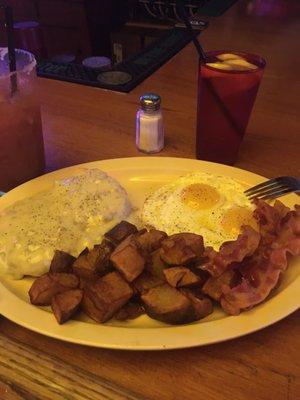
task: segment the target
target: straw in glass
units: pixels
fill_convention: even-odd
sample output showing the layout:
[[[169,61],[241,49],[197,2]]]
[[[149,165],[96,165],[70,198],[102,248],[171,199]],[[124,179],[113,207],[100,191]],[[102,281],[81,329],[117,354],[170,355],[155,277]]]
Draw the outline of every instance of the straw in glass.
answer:
[[[194,31],[188,16],[183,2],[179,0],[178,7],[180,11],[181,16],[184,22],[194,44],[199,56],[201,63],[204,64],[207,62],[207,56],[200,43],[197,36]],[[225,116],[234,129],[237,134],[242,137],[243,133],[240,128],[223,102],[220,98],[213,85],[208,79],[206,82],[216,102],[219,106]]]
[[[11,95],[12,95],[16,92],[18,88],[17,86],[16,63],[16,58],[14,42],[13,23],[13,13],[11,5],[10,7],[5,1],[4,4],[0,4],[0,8],[4,8],[5,24],[7,39],[8,52],[9,62],[9,68],[11,75],[10,74],[11,90]]]

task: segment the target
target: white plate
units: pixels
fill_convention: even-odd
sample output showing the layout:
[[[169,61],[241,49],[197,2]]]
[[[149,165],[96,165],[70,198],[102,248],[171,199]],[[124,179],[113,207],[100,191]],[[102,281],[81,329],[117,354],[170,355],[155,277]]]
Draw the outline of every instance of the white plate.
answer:
[[[168,326],[144,316],[128,322],[110,321],[104,324],[96,324],[83,317],[60,326],[56,322],[53,315],[46,309],[35,307],[28,303],[27,291],[31,283],[29,279],[14,281],[2,278],[0,282],[0,313],[16,323],[39,333],[70,342],[92,346],[119,349],[144,350],[154,350],[183,348],[208,344],[235,338],[263,328],[287,316],[299,307],[300,273],[300,257],[293,259],[284,277],[280,287],[269,300],[253,309],[238,316],[228,316],[217,308],[212,315],[198,322],[180,326]],[[89,163],[60,170],[40,177],[16,188],[0,199],[0,210],[17,201],[49,187],[54,180],[76,174],[83,168],[101,168],[117,179],[127,190],[133,204],[137,206],[141,205],[146,195],[153,189],[183,174],[193,171],[200,171],[229,176],[250,185],[262,182],[265,178],[243,170],[218,164],[187,159],[148,157],[140,158],[116,159]],[[292,206],[300,199],[295,195],[289,195],[284,198],[285,204]]]

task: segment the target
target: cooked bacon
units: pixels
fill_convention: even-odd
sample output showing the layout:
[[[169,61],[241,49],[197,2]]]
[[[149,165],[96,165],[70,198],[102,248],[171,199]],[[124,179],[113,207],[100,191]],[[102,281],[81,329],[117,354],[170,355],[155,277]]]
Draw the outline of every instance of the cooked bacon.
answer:
[[[242,309],[249,309],[263,301],[269,294],[276,285],[280,275],[283,270],[277,267],[279,266],[272,263],[269,256],[268,260],[264,255],[263,257],[251,266],[253,270],[251,275],[248,279],[243,277],[241,283],[233,288],[222,286],[223,294],[221,297],[221,306],[229,315],[238,315]],[[287,261],[285,256],[285,265],[287,265]]]
[[[210,277],[205,283],[202,288],[203,292],[209,296],[211,298],[217,301],[219,301],[223,293],[223,288],[231,287],[232,286],[232,282],[235,278],[236,271],[232,269],[228,269],[230,270],[227,270],[222,274],[218,277]]]
[[[292,253],[297,253],[298,251],[300,231],[300,205],[295,205],[295,210],[289,212],[281,221],[277,229],[277,240],[272,244],[272,248],[288,247]]]
[[[241,310],[251,308],[264,300],[277,285],[281,275],[286,269],[288,265],[288,254],[295,255],[300,255],[300,207],[296,207],[295,211],[288,212],[281,221],[277,223],[276,231],[277,237],[272,244],[266,247],[265,243],[261,244],[259,249],[256,253],[240,270],[243,276],[241,283],[233,288],[227,287],[223,287],[223,295],[221,299],[222,308],[231,315],[235,315],[239,314]]]
[[[205,255],[209,257],[209,261],[199,266],[199,268],[209,272],[213,277],[217,277],[221,275],[233,262],[242,262],[246,257],[250,256],[254,253],[258,246],[260,241],[260,234],[251,227],[249,226],[243,226],[241,233],[235,241],[230,241],[223,243],[220,248],[219,252],[215,251],[212,247],[207,247],[205,251]]]
[[[289,208],[284,205],[284,204],[277,200],[275,201],[274,206],[272,206],[264,201],[263,200],[255,199],[254,201],[256,208],[253,214],[254,218],[258,221],[260,232],[263,235],[264,241],[269,243],[272,242],[277,235],[278,228],[279,228],[282,221],[289,211]]]

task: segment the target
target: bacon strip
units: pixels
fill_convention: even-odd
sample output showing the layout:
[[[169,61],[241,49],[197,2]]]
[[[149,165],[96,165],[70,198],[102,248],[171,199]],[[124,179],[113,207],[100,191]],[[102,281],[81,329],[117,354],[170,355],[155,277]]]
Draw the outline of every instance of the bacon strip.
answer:
[[[263,200],[255,199],[254,202],[256,204],[256,208],[253,214],[258,223],[260,228],[260,232],[263,236],[265,242],[271,243],[276,237],[282,221],[286,216],[290,210],[290,209],[278,200],[275,201],[274,206],[272,206],[264,201]]]
[[[210,273],[213,277],[217,277],[221,275],[233,262],[242,262],[244,258],[252,255],[258,247],[260,240],[261,235],[250,226],[242,226],[242,232],[235,241],[229,241],[224,243],[220,248],[219,252],[215,251],[212,247],[207,247],[205,251],[205,255],[209,258],[209,261],[198,267]]]
[[[243,275],[242,282],[233,288],[228,287],[223,287],[223,294],[221,298],[221,307],[228,313],[232,315],[238,315],[241,310],[251,308],[264,300],[276,286],[281,275],[286,269],[288,265],[287,255],[290,254],[294,256],[300,255],[300,207],[296,206],[295,211],[290,211],[282,218],[276,222],[276,228],[272,234],[277,234],[276,240],[267,247],[263,243],[250,262],[240,269]]]

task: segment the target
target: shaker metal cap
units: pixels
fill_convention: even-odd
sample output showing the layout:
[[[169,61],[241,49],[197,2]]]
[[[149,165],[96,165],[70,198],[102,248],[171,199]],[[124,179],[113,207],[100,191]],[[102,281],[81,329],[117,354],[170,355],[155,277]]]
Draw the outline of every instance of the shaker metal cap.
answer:
[[[159,109],[161,104],[161,98],[158,94],[152,93],[146,93],[140,97],[140,102],[141,106],[144,111],[155,111]]]

